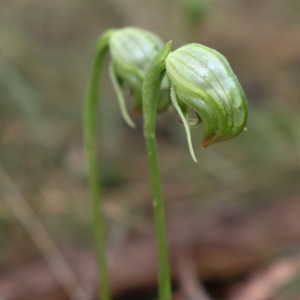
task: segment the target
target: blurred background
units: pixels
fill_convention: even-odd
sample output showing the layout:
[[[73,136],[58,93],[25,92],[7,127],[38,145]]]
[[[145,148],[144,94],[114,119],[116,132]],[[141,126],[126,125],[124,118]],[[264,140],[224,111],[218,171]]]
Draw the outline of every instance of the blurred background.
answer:
[[[244,88],[250,106],[247,130],[234,139],[202,150],[200,146],[203,127],[192,131],[198,164],[193,163],[188,151],[184,130],[174,111],[161,114],[157,121],[158,143],[164,194],[174,300],[200,300],[205,299],[203,288],[211,299],[250,300],[300,299],[300,117],[300,2],[296,0],[251,0],[155,0],[151,1],[131,0],[54,0],[50,1],[28,0],[0,0],[0,299],[13,300],[34,299],[95,299],[96,275],[91,228],[91,218],[82,140],[82,105],[93,59],[95,42],[101,33],[110,28],[137,26],[157,33],[164,41],[173,40],[173,49],[190,42],[197,42],[213,48],[225,55]],[[100,82],[102,99],[99,111],[99,166],[107,232],[107,248],[112,289],[115,300],[156,300],[156,257],[148,169],[142,132],[142,116],[133,116],[138,128],[132,131],[122,120],[115,95],[106,71],[106,65]]]

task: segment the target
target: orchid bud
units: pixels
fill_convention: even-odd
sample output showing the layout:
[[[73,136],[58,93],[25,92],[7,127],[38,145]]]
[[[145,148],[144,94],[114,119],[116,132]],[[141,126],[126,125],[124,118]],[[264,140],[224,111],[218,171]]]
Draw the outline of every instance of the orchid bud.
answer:
[[[247,104],[245,96],[240,84],[226,59],[221,54],[214,50],[199,44],[188,44],[170,53],[166,59],[166,70],[171,82],[171,100],[180,116],[186,130],[190,151],[193,158],[196,161],[191,142],[190,131],[190,126],[194,126],[203,120],[204,128],[204,135],[201,146],[206,147],[211,144],[227,140],[239,134],[243,129],[245,125],[247,117]],[[198,116],[198,121],[189,121],[188,111],[190,107]]]
[[[127,84],[134,97],[134,104],[133,111],[140,112],[142,109],[142,84],[148,66],[154,57],[159,53],[163,46],[162,41],[155,35],[147,31],[138,28],[130,27],[114,31],[109,40],[109,48],[112,60],[110,66],[110,76],[115,90],[117,94],[121,109],[124,118],[130,126],[134,127],[134,124],[128,114],[126,109],[123,90],[123,85]],[[160,111],[165,109],[169,103],[169,81],[167,77],[164,77],[161,87],[161,95],[157,110]]]

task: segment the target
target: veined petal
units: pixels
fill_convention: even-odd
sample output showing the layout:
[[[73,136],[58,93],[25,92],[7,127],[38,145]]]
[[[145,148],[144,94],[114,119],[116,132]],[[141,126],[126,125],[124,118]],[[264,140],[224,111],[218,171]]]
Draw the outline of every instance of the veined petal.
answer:
[[[245,125],[247,117],[247,102],[243,91],[237,79],[225,57],[216,51],[212,49],[199,44],[189,44],[170,53],[166,60],[166,67],[167,73],[173,85],[176,89],[177,96],[187,105],[193,109],[202,118],[204,125],[204,136],[202,142],[202,147],[232,138],[241,132]]]
[[[143,80],[147,69],[150,63],[163,47],[163,44],[159,37],[152,33],[135,27],[127,27],[122,29],[116,30],[109,40],[109,48],[116,77],[122,82],[127,84],[130,88],[134,96],[134,104],[133,111],[137,112],[142,110],[142,101],[141,92]],[[161,100],[158,105],[158,111],[163,110],[169,105],[169,97],[165,97],[167,93],[162,93]],[[169,89],[169,81],[167,77],[165,77],[161,86],[161,91],[164,92]]]

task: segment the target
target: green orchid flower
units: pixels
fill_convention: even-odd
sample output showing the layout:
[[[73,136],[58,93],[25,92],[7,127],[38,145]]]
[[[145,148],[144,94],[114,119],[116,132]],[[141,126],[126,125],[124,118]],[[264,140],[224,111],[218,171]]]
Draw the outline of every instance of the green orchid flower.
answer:
[[[204,135],[201,146],[206,147],[212,144],[230,139],[239,134],[244,128],[247,118],[248,111],[246,98],[242,88],[238,80],[225,57],[215,50],[202,45],[193,43],[184,46],[172,52],[170,49],[170,44],[166,44],[165,48],[160,52],[163,54],[156,57],[163,66],[159,69],[152,64],[152,70],[148,73],[155,72],[162,73],[166,72],[171,82],[171,100],[180,117],[186,131],[190,151],[192,158],[196,161],[194,151],[192,146],[190,128],[196,126],[202,121],[204,125]],[[198,117],[196,120],[189,120],[189,108],[193,110]],[[150,89],[151,81],[144,82],[144,89]],[[147,95],[145,94],[145,102],[149,101]]]
[[[159,37],[152,33],[138,28],[131,27],[127,27],[122,29],[114,31],[111,35],[108,42],[109,51],[111,56],[111,61],[109,69],[109,74],[118,98],[121,111],[125,120],[131,127],[135,126],[128,113],[126,108],[123,89],[125,84],[129,85],[130,90],[134,97],[133,112],[142,112],[142,84],[148,66],[155,56],[159,53],[163,46],[163,44]],[[166,109],[169,104],[169,79],[165,76],[161,85],[161,95],[157,110],[162,111]]]

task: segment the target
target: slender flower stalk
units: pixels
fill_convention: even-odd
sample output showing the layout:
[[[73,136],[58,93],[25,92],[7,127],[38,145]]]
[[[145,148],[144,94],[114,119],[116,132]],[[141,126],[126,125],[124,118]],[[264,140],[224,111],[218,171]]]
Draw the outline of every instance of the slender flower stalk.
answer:
[[[153,197],[152,201],[153,205],[158,258],[158,274],[159,296],[159,300],[171,300],[171,294],[170,277],[168,260],[164,212],[163,198],[161,189],[159,167],[156,142],[155,131],[156,112],[160,94],[160,85],[164,77],[165,71],[165,60],[171,49],[171,42],[169,42],[149,65],[148,71],[145,77],[143,85],[143,102],[144,134],[147,150],[148,159],[150,170],[151,182]]]
[[[93,230],[96,249],[97,266],[99,273],[98,280],[99,296],[101,300],[107,300],[111,299],[109,285],[109,280],[107,270],[105,251],[105,235],[103,223],[103,215],[101,207],[100,187],[99,186],[100,182],[99,177],[96,147],[97,133],[98,89],[98,82],[100,75],[105,54],[108,49],[108,41],[114,31],[113,30],[105,33],[99,38],[96,48],[95,60],[93,66],[92,72],[85,99],[83,120],[84,124],[84,144],[86,157],[88,168],[88,173],[91,205],[92,209],[92,214]]]

